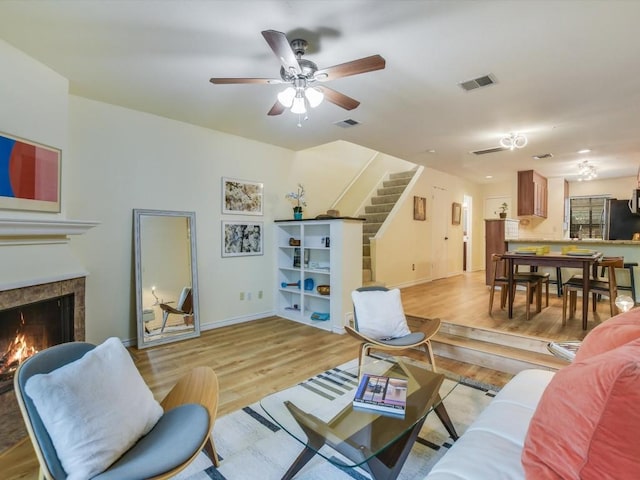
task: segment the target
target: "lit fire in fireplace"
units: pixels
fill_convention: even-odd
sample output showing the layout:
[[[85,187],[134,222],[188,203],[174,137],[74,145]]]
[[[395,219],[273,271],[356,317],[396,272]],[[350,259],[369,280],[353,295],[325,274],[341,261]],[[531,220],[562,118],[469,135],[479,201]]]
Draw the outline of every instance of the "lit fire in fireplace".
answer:
[[[16,337],[10,344],[7,349],[0,358],[0,380],[8,380],[12,378],[19,364],[39,351],[34,347],[28,344],[28,340],[25,335],[21,332],[25,322],[23,316],[21,315],[20,327],[16,333]]]

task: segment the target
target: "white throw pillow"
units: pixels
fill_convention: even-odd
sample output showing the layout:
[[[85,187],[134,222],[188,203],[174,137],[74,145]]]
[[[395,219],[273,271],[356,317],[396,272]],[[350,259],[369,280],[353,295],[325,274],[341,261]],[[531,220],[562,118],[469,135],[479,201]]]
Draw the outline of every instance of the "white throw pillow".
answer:
[[[106,469],[136,443],[138,439],[150,431],[162,415],[163,411],[139,373],[126,349],[118,338],[112,337],[77,360],[47,374],[37,374],[30,378],[25,385],[26,394],[32,399],[52,441],[62,465],[68,475],[68,480],[91,478]]]
[[[385,291],[352,291],[352,299],[354,304],[357,321],[358,330],[364,335],[375,339],[396,338],[405,336],[411,333],[408,327],[402,305],[400,291],[398,288]]]

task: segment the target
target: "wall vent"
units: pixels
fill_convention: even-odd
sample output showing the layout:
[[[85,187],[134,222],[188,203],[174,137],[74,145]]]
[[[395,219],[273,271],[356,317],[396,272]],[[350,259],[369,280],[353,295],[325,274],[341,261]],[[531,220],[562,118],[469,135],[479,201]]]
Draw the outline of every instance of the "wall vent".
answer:
[[[352,119],[347,119],[333,123],[336,125],[343,128],[349,128],[360,124],[361,123],[357,121]]]
[[[550,153],[546,153],[544,154],[535,155],[531,158],[533,158],[537,160],[549,158],[552,158],[554,154]]]
[[[486,87],[497,83],[493,75],[494,74],[488,74],[483,76],[470,80],[458,83],[458,84],[464,91],[469,91],[483,87]]]
[[[494,153],[503,151],[509,149],[507,149],[503,147],[492,147],[494,148],[490,148],[481,150],[472,151],[471,153],[475,155],[482,155]]]

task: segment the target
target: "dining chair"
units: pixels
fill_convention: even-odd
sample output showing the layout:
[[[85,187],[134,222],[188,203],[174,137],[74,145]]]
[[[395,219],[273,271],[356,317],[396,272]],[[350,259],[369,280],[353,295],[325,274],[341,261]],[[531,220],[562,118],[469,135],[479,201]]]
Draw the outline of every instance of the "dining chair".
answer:
[[[599,296],[605,296],[609,298],[610,311],[611,317],[616,314],[615,300],[617,296],[616,268],[623,268],[624,264],[624,257],[603,257],[600,261],[595,264],[593,271],[597,274],[598,268],[602,269],[606,272],[606,276],[597,276],[589,281],[589,292],[583,292],[583,279],[582,275],[573,275],[563,286],[563,308],[562,325],[565,326],[567,319],[567,305],[569,308],[569,318],[573,318],[575,314],[577,303],[577,293],[581,292],[584,300],[586,295],[592,295],[592,306],[593,312],[597,312],[597,305]]]
[[[541,285],[545,287],[545,307],[549,307],[549,294],[550,274],[549,272],[541,271],[537,270],[537,267],[531,266],[529,271],[525,272],[520,272],[517,264],[515,267],[515,273],[518,275],[524,275],[530,277],[536,278],[540,281]]]
[[[491,255],[493,273],[490,287],[489,308],[489,315],[492,315],[494,296],[496,287],[500,287],[501,300],[500,305],[501,309],[505,308],[508,295],[507,296],[508,280],[506,262],[502,262],[502,255],[498,254]],[[542,282],[540,277],[536,275],[531,275],[532,271],[525,273],[514,273],[513,284],[513,293],[515,293],[517,285],[521,285],[525,287],[526,296],[525,309],[525,316],[526,320],[530,320],[530,303],[532,302],[534,293],[536,296],[536,311],[541,312],[541,286]]]

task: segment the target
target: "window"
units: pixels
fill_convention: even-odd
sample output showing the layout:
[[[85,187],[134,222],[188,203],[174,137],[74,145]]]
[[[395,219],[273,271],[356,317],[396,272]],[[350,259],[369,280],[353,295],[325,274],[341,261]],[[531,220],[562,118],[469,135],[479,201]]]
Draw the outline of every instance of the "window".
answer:
[[[597,196],[595,197],[574,197],[570,199],[570,223],[569,228],[570,238],[592,238],[603,239],[603,215],[606,196]]]

